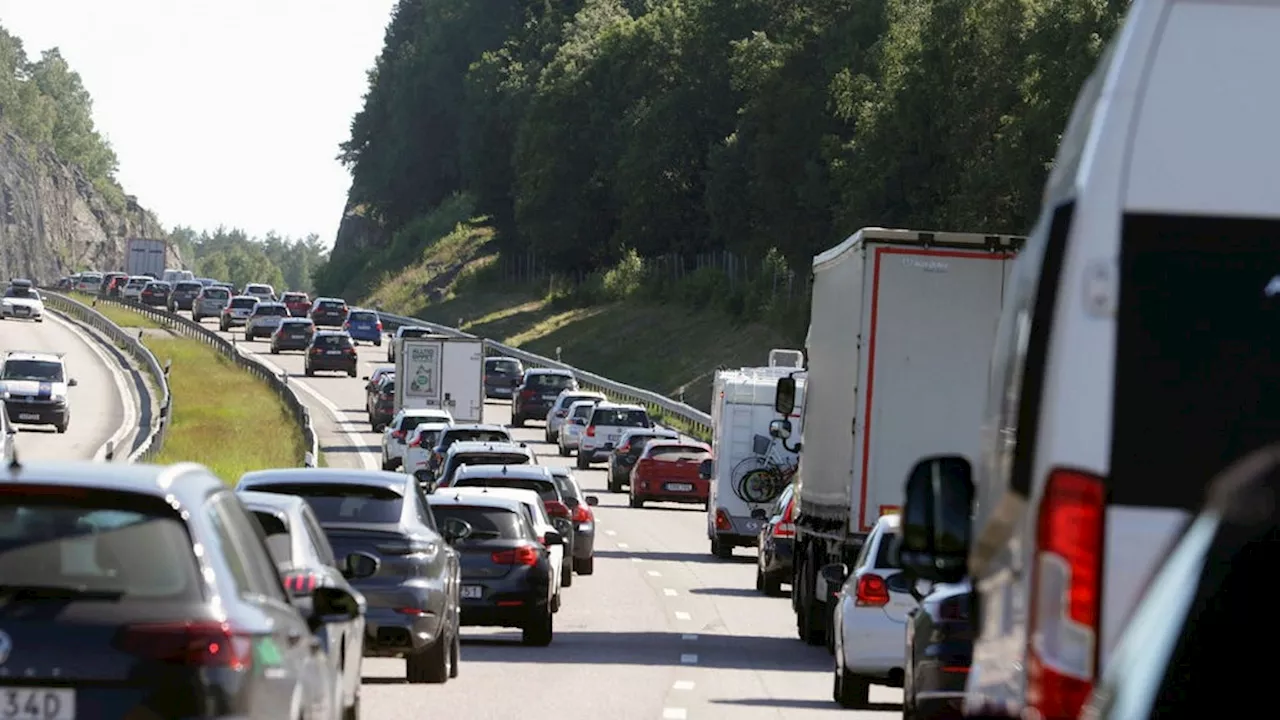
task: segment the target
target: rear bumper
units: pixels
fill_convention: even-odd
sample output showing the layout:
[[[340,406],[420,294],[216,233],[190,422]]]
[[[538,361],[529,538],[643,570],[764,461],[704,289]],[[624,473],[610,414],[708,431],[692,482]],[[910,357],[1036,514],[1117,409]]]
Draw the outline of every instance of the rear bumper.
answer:
[[[70,414],[69,408],[66,404],[34,403],[18,402],[11,400],[5,402],[5,409],[10,423],[19,424],[61,425],[67,422]]]
[[[395,657],[419,651],[435,642],[441,634],[443,622],[441,616],[434,612],[427,611],[419,615],[406,614],[390,608],[380,608],[368,607],[366,618],[364,652],[365,657]]]
[[[880,608],[855,608],[853,598],[843,597],[837,612],[842,613],[842,647],[845,667],[851,672],[873,678],[886,679],[894,669],[903,669],[905,662],[905,623],[892,619]]]
[[[486,397],[491,398],[510,398],[513,393],[513,388],[508,384],[495,383],[493,384],[485,383],[485,389]]]
[[[382,333],[375,329],[367,330],[363,330],[352,328],[347,331],[352,339],[365,342],[374,342],[381,345]]]
[[[766,522],[749,517],[729,515],[730,528],[722,531],[714,527],[714,513],[712,519],[713,534],[722,543],[731,543],[736,546],[747,547],[756,547],[759,541],[759,532]]]
[[[272,337],[272,347],[281,350],[304,350],[310,345],[308,340],[279,339]]]
[[[521,404],[518,410],[514,415],[527,419],[545,419],[552,407],[553,403],[541,404],[534,402],[527,402]]]
[[[355,370],[357,366],[357,359],[353,356],[344,356],[341,358],[332,358],[328,356],[308,356],[305,366],[314,371],[338,371],[349,372]]]
[[[594,552],[594,543],[595,533],[594,524],[591,524],[589,530],[584,530],[581,525],[575,528],[572,551],[572,557],[579,559],[586,559],[592,557]]]
[[[276,326],[253,326],[251,325],[246,327],[246,334],[252,337],[269,337],[273,335],[277,328]]]

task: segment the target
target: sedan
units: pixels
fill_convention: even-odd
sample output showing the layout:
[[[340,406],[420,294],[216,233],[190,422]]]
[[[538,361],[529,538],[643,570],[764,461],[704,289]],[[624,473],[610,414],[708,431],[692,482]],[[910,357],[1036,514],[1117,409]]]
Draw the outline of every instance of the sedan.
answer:
[[[310,504],[337,557],[357,556],[373,572],[363,577],[352,577],[352,584],[365,596],[367,605],[364,653],[366,657],[401,657],[406,659],[406,677],[409,683],[443,683],[458,674],[459,644],[459,558],[441,536],[425,499],[411,476],[381,471],[291,468],[250,472],[241,477],[237,489],[301,496]]]

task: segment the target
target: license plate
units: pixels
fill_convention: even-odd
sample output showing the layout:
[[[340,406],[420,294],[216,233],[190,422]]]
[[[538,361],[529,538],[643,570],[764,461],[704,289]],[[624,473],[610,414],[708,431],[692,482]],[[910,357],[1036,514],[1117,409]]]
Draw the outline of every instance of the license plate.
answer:
[[[19,688],[3,688],[0,692],[0,717],[4,720],[75,720],[75,691],[71,689],[37,688]]]
[[[553,401],[559,396],[555,395],[545,395],[541,397],[545,401]]]
[[[343,351],[337,350],[329,350],[325,352],[328,355],[341,355]]]
[[[460,597],[464,599],[480,599],[483,595],[483,586],[462,586],[460,590]]]
[[[612,443],[616,443],[619,438],[619,434],[611,434],[607,436],[608,442]]]
[[[678,492],[688,492],[693,490],[693,485],[686,483],[668,483],[664,486],[668,490]]]
[[[21,315],[30,313],[30,308],[20,306],[15,308],[15,313]]]
[[[304,334],[295,334],[289,336],[290,339],[295,340],[304,340],[308,337]]]
[[[39,414],[33,413],[19,413],[18,418],[21,422],[22,420],[29,421],[38,421],[40,418]]]

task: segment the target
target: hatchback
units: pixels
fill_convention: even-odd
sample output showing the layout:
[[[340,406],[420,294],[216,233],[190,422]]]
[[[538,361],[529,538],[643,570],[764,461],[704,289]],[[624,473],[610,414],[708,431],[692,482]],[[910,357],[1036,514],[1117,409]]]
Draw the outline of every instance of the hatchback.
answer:
[[[282,303],[265,301],[260,301],[253,309],[245,325],[244,337],[245,341],[253,341],[260,337],[271,337],[284,319],[288,317],[288,310]]]
[[[383,327],[379,316],[375,311],[359,309],[351,309],[342,325],[343,329],[357,342],[363,341],[372,343],[376,346],[382,346]]]
[[[301,292],[285,292],[280,301],[285,304],[289,311],[291,317],[308,317],[311,305],[311,301],[307,293]]]
[[[139,300],[142,304],[147,306],[164,308],[167,304],[171,289],[169,283],[161,281],[151,281],[146,284],[140,293]]]
[[[315,300],[310,310],[310,317],[317,326],[341,327],[347,318],[348,308],[344,300],[337,298],[326,298],[322,297]]]
[[[562,391],[579,389],[572,371],[567,370],[537,368],[526,371],[512,397],[512,426],[521,428],[527,420],[535,419],[544,420]]]
[[[171,313],[181,310],[193,311],[193,305],[196,299],[205,288],[199,281],[188,280],[177,282],[174,286],[168,300],[168,308]]]
[[[192,318],[196,323],[207,317],[218,318],[230,301],[231,293],[227,288],[211,285],[203,288],[195,299],[191,307]]]
[[[489,357],[484,360],[484,388],[486,398],[510,399],[514,390],[514,381],[522,377],[524,370],[523,364],[518,359],[507,357]]]
[[[285,350],[298,350],[305,351],[309,346],[316,329],[308,318],[284,318],[271,336],[271,354],[277,354]]]
[[[338,331],[316,331],[307,347],[304,368],[305,376],[310,377],[319,371],[328,371],[345,372],[351,377],[356,377],[358,360],[355,348],[348,334]]]

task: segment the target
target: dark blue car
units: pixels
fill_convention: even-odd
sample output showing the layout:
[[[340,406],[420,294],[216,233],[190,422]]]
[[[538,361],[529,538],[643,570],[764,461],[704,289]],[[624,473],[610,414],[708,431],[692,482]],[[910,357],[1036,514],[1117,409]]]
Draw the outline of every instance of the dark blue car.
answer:
[[[370,342],[378,346],[382,345],[383,329],[382,324],[377,313],[373,311],[360,309],[353,309],[349,313],[343,327],[353,340],[357,342]]]

